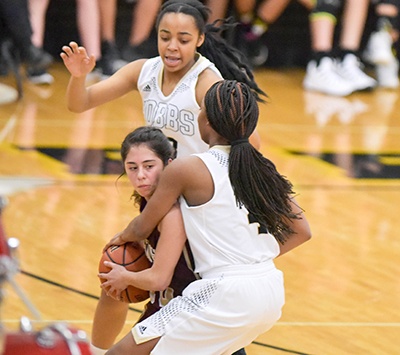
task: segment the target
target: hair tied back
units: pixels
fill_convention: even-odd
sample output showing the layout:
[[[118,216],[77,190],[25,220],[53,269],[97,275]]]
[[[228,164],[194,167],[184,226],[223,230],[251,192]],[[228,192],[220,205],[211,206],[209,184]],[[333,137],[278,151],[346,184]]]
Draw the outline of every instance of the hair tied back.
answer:
[[[247,138],[242,138],[235,140],[231,142],[231,145],[232,147],[235,146],[247,143],[249,143],[249,139]]]

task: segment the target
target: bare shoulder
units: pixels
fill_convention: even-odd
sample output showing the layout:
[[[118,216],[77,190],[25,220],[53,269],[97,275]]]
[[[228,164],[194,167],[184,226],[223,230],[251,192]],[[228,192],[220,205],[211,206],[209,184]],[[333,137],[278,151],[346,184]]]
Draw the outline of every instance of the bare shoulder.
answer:
[[[208,169],[200,158],[196,156],[192,155],[193,156],[181,157],[176,159],[166,166],[163,174],[163,178],[169,183],[174,185],[178,185],[183,188],[199,183],[199,177],[203,176],[208,173]]]
[[[212,70],[208,68],[207,68],[200,74],[197,82],[196,89],[196,99],[199,105],[200,105],[207,91],[214,83],[222,80],[223,79]]]

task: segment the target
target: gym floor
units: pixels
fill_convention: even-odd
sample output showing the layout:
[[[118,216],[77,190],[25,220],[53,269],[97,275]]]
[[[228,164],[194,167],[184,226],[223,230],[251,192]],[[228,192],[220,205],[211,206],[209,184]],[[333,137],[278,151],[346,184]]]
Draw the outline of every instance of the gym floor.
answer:
[[[313,233],[311,241],[276,260],[276,264],[285,274],[286,300],[281,320],[267,333],[262,335],[246,349],[249,355],[272,354],[341,355],[367,354],[392,355],[398,353],[400,329],[398,299],[400,292],[400,221],[399,217],[400,181],[400,111],[399,90],[377,89],[373,92],[353,94],[345,99],[304,91],[301,85],[305,69],[264,69],[256,71],[256,80],[269,96],[269,103],[260,105],[260,119],[258,128],[262,141],[261,152],[276,163],[278,170],[293,182],[298,201],[304,209]],[[29,317],[38,329],[50,323],[65,321],[90,333],[92,319],[100,290],[97,270],[102,248],[109,239],[124,228],[137,213],[129,198],[131,190],[126,179],[117,180],[121,167],[119,163],[119,146],[126,134],[143,123],[141,101],[138,93],[131,93],[115,101],[82,114],[68,112],[65,96],[69,75],[61,63],[56,63],[50,70],[56,82],[48,87],[35,86],[23,81],[23,100],[0,106],[0,194],[7,196],[9,203],[2,213],[3,226],[7,236],[19,239],[18,257],[21,271],[14,279],[39,313],[36,317],[10,285],[6,284],[6,293],[1,309],[1,318],[8,331],[17,330],[21,316]],[[123,334],[127,332],[140,314],[143,304],[133,304]],[[2,83],[15,87],[14,77],[1,78]]]

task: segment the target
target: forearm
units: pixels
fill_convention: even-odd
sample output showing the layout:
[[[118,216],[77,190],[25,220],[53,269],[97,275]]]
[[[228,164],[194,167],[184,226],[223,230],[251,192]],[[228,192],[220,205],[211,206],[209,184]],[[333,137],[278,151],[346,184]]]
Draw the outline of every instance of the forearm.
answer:
[[[143,215],[139,215],[130,222],[125,229],[121,234],[121,239],[125,242],[138,242],[142,241],[148,237],[154,229],[157,224],[155,224],[154,228],[146,228],[146,223],[143,223]],[[143,226],[144,228],[140,228]]]
[[[298,218],[287,221],[293,232],[294,233],[289,233],[285,236],[286,240],[284,244],[279,243],[280,248],[280,252],[278,256],[280,256],[286,253],[302,244],[311,239],[311,231],[307,220],[303,212],[297,204],[293,198],[291,204],[293,213],[297,214]]]
[[[67,101],[68,109],[73,112],[79,113],[84,111],[88,109],[88,98],[89,94],[85,84],[86,76],[82,77],[77,77],[71,76],[67,89]]]
[[[159,271],[156,271],[153,267],[139,272],[128,272],[126,280],[127,284],[128,284],[141,289],[155,292],[158,291],[162,291],[166,289],[170,283],[173,276]]]

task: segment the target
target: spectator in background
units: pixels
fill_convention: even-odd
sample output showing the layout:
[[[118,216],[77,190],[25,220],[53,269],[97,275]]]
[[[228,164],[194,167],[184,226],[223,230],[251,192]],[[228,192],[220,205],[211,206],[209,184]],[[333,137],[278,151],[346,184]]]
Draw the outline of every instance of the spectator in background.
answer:
[[[374,30],[369,39],[364,55],[364,59],[375,66],[375,72],[378,85],[381,87],[394,89],[399,87],[399,62],[392,45],[397,42],[399,38],[399,31],[400,21],[399,16],[400,4],[400,0],[378,0],[374,2],[376,18]]]
[[[313,55],[306,69],[306,74],[303,83],[304,89],[339,96],[346,96],[356,91],[369,90],[376,86],[376,81],[363,72],[359,54],[361,40],[365,25],[368,10],[369,0],[346,0],[343,12],[341,32],[338,47],[334,46],[334,35],[338,16],[341,10],[343,5],[341,0],[317,0],[316,6],[310,16],[311,43]]]
[[[32,30],[29,18],[29,14],[27,0],[0,0],[0,37],[1,51],[0,55],[4,59],[1,71],[2,75],[7,75],[9,65],[18,67],[21,61],[26,64],[28,69],[37,70],[47,68],[53,61],[52,56],[31,42]]]
[[[237,47],[245,54],[253,68],[261,67],[266,61],[268,57],[268,49],[263,36],[271,25],[280,17],[292,0],[234,0],[233,3],[235,12],[239,22],[239,38],[237,41]],[[210,23],[220,18],[225,18],[228,11],[229,0],[207,0],[206,2],[213,13],[210,19]],[[316,0],[296,0],[307,9],[311,11]]]
[[[100,29],[99,10],[97,0],[77,0],[77,24],[82,43],[84,44],[90,54],[95,56],[97,62],[101,56],[100,45]],[[31,21],[33,31],[32,42],[39,48],[43,47],[46,19],[46,14],[49,3],[50,0],[28,0],[30,12],[30,23]],[[27,76],[30,81],[35,84],[51,84],[55,79],[47,72],[46,68],[37,68],[33,67],[28,69]]]

